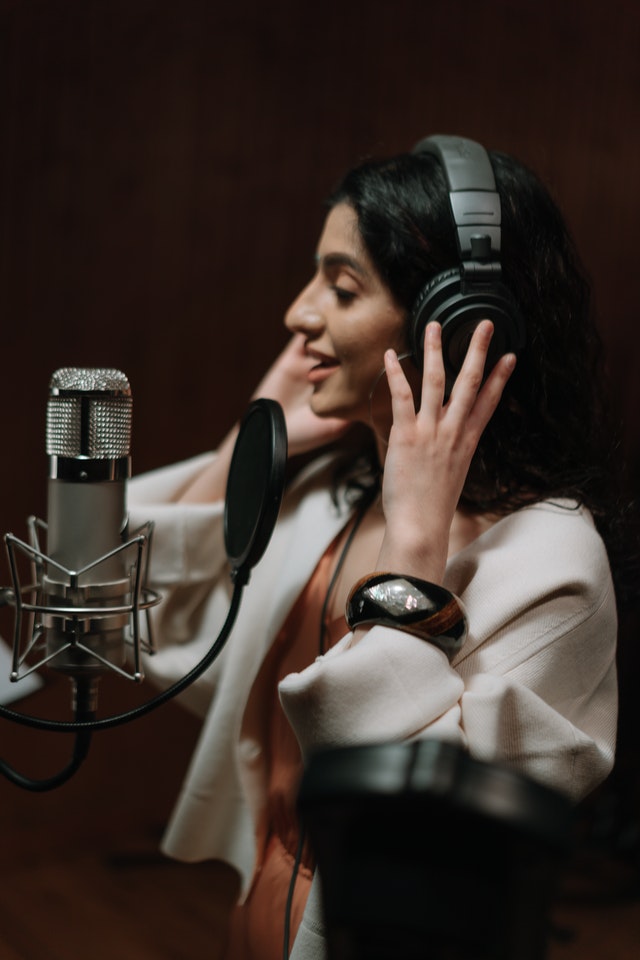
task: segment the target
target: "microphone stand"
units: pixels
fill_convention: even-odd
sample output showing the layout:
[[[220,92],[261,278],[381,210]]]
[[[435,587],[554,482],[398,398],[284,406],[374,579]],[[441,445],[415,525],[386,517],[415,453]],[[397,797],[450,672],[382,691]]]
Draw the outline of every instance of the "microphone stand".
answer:
[[[140,718],[180,694],[208,669],[220,653],[227,641],[236,619],[243,590],[249,580],[250,568],[233,568],[231,575],[234,587],[226,619],[217,638],[208,651],[195,667],[177,682],[150,700],[124,713],[101,719],[95,719],[95,688],[96,682],[95,678],[82,677],[74,678],[74,707],[75,719],[71,721],[57,721],[24,715],[0,705],[0,717],[33,728],[50,731],[76,734],[71,762],[61,771],[52,777],[40,780],[30,779],[16,771],[4,761],[0,759],[0,773],[16,785],[34,792],[42,792],[53,789],[65,783],[74,775],[86,758],[90,747],[92,731],[112,728]]]

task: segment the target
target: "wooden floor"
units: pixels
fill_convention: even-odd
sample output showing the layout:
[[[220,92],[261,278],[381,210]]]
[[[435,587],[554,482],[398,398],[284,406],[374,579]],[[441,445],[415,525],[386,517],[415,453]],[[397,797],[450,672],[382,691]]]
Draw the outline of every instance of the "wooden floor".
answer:
[[[228,869],[219,864],[183,865],[167,860],[157,853],[159,838],[197,736],[197,723],[177,706],[170,704],[135,723],[96,735],[88,760],[70,784],[46,794],[29,794],[3,780],[0,784],[2,831],[0,846],[0,960],[218,960],[226,913],[233,898],[233,881]],[[638,960],[640,956],[640,888],[638,864],[587,845],[579,848],[564,881],[564,896],[554,910],[555,935],[550,948],[550,960]],[[68,737],[37,732],[0,720],[0,756],[30,775],[43,776],[56,771],[69,748]],[[55,682],[19,704],[19,710],[50,717],[67,690]],[[115,713],[140,700],[139,691],[123,693],[106,685],[101,695],[104,713]]]

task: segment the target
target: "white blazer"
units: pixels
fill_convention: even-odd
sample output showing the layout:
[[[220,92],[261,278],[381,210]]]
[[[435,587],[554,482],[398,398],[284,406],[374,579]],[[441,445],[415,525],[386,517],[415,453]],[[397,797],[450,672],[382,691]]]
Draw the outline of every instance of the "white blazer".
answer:
[[[589,512],[568,501],[533,504],[499,521],[448,562],[444,585],[462,598],[469,620],[469,638],[451,665],[440,649],[399,630],[375,626],[354,646],[350,634],[301,673],[287,676],[280,685],[281,701],[305,754],[314,747],[434,737],[462,744],[479,760],[504,762],[579,801],[608,774],[613,764],[617,716],[616,649],[616,605],[606,552]],[[265,799],[265,768],[258,743],[242,736],[242,719],[249,692],[266,652],[323,552],[348,519],[349,509],[342,496],[337,507],[328,491],[333,463],[328,456],[313,463],[287,491],[275,532],[244,593],[236,623],[225,650],[208,671],[183,697],[184,703],[203,717],[203,729],[163,842],[165,852],[181,860],[223,859],[237,867],[247,888],[255,860],[254,827]],[[130,527],[151,519],[155,522],[150,579],[166,597],[155,614],[155,633],[162,650],[145,663],[146,673],[163,687],[188,672],[215,640],[228,611],[231,590],[223,541],[223,505],[186,505],[175,501],[213,455],[208,454],[134,479],[129,486]]]

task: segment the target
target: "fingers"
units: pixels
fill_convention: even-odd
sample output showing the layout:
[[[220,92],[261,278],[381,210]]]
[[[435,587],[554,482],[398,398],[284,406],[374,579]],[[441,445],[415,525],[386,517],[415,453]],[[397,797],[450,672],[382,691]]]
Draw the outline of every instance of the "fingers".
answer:
[[[478,395],[469,417],[469,423],[479,437],[496,409],[501,398],[505,387],[516,365],[516,356],[512,352],[500,357],[487,379]]]
[[[390,349],[385,352],[384,360],[385,368],[391,399],[392,421],[395,427],[407,426],[415,421],[415,405],[413,393],[401,365],[395,350]]]
[[[444,400],[446,378],[442,354],[441,335],[441,325],[434,321],[426,326],[424,341],[424,360],[419,402],[420,409],[423,414],[434,415],[441,411]],[[393,423],[397,425],[410,418],[414,418],[416,410],[416,397],[394,350],[389,350],[385,355],[385,368],[391,396],[393,419]]]
[[[494,329],[492,321],[484,320],[475,328],[461,369],[452,388],[450,397],[445,405],[446,375],[442,350],[442,328],[437,321],[429,323],[425,329],[423,375],[419,419],[439,420],[446,412],[455,419],[463,420],[480,433],[491,417],[499,402],[506,384],[516,364],[516,356],[510,353],[501,357],[485,379],[485,367]],[[390,390],[394,425],[399,426],[413,422],[416,416],[413,393],[394,351],[390,349],[385,356],[385,366]]]
[[[435,416],[441,411],[445,397],[446,379],[442,350],[442,328],[438,322],[430,322],[425,329],[422,395],[421,409],[425,414]]]
[[[491,321],[486,320],[480,322],[473,331],[462,365],[453,385],[450,398],[452,404],[463,407],[468,410],[472,407],[481,389],[484,379],[486,362],[494,328]]]
[[[487,357],[493,333],[493,325],[490,320],[480,321],[473,332],[463,364],[454,384],[450,398],[458,408],[468,411],[472,408],[483,385]],[[422,395],[421,407],[428,415],[436,415],[441,411],[445,400],[447,381],[442,348],[442,329],[440,324],[435,321],[428,324],[425,330]]]
[[[285,370],[289,370],[293,372],[304,371],[304,376],[311,363],[305,351],[306,338],[300,333],[296,333],[290,338],[274,365],[283,364]]]
[[[488,320],[482,320],[473,332],[463,364],[452,388],[449,402],[451,406],[468,413],[473,410],[483,411],[488,404],[492,413],[499,400],[505,385],[515,366],[515,355],[507,354],[500,358],[491,371],[487,375],[486,364],[494,329],[493,323]]]
[[[482,321],[474,332],[462,367],[453,388],[450,399],[450,406],[458,415],[466,420],[468,435],[476,444],[496,409],[508,380],[516,365],[516,356],[512,353],[502,355],[485,379],[485,368],[494,325],[489,321]]]

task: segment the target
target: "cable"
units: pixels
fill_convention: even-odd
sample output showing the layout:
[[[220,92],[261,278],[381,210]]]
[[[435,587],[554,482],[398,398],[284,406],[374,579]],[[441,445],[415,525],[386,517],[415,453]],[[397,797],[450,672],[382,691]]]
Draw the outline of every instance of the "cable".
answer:
[[[34,792],[43,792],[54,789],[66,783],[77,771],[86,758],[89,751],[92,735],[91,730],[79,730],[76,734],[71,762],[61,771],[52,777],[40,780],[31,779],[19,773],[4,761],[0,759],[0,773],[7,779],[21,788]]]
[[[301,861],[305,838],[305,829],[301,824],[298,840],[291,880],[289,886],[286,904],[284,922],[283,953],[283,960],[288,960],[289,956],[290,928],[291,920],[291,912],[297,876]]]
[[[353,526],[350,530],[335,567],[325,595],[321,611],[319,627],[319,656],[325,653],[326,614],[333,591],[355,536],[365,515],[378,493],[378,487],[372,487],[364,496],[354,520]]]
[[[48,778],[40,779],[29,778],[20,773],[0,758],[0,774],[17,786],[32,792],[45,792],[56,788],[66,783],[78,770],[88,755],[93,732],[89,729],[78,729],[76,733],[71,760],[68,765],[56,774]],[[76,721],[83,721],[95,718],[96,691],[96,681],[89,677],[80,677],[75,681],[74,696],[74,709]]]

